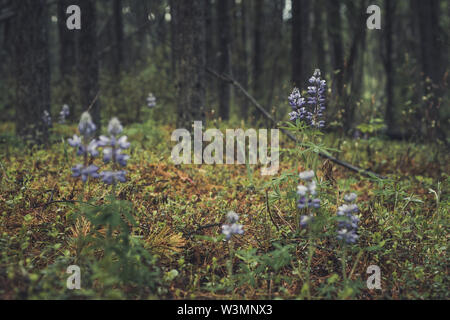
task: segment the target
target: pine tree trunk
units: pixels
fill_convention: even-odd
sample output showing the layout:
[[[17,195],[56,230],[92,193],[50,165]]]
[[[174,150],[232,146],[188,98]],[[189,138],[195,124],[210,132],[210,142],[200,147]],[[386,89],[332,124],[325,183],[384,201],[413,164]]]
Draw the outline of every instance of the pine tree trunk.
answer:
[[[253,92],[253,96],[258,100],[262,99],[262,85],[263,81],[262,77],[263,65],[263,57],[264,55],[262,43],[262,32],[263,28],[262,23],[264,20],[264,12],[263,8],[264,2],[263,0],[254,0],[254,10],[253,41],[253,72],[252,76]],[[254,120],[261,119],[261,115],[259,111],[254,107],[252,114]]]
[[[301,12],[303,9],[301,8],[302,0],[293,0],[292,3],[292,80],[295,87],[301,87],[304,80],[303,59],[303,36],[304,38],[303,25]]]
[[[57,3],[58,31],[59,43],[59,66],[61,83],[62,87],[61,90],[62,92],[60,98],[59,104],[68,104],[71,109],[69,119],[75,119],[77,101],[75,96],[73,93],[73,89],[75,84],[77,59],[76,58],[76,42],[78,30],[68,30],[66,23],[68,16],[66,12],[67,8],[74,2],[70,0],[59,0]]]
[[[424,100],[423,110],[425,111],[424,117],[426,122],[427,136],[429,140],[434,140],[438,134],[443,138],[443,134],[441,127],[439,113],[439,109],[441,102],[441,90],[443,74],[443,70],[445,70],[445,64],[442,60],[442,48],[438,37],[442,34],[439,25],[439,0],[421,1],[416,1],[415,7],[419,14],[419,21],[420,41],[416,43],[421,46],[421,62],[424,84],[424,96],[429,98]]]
[[[229,0],[219,0],[217,3],[218,29],[218,43],[219,47],[218,58],[218,71],[220,74],[224,74],[231,75],[230,47],[230,30],[231,32],[230,23],[230,15]],[[229,118],[230,106],[230,97],[231,89],[229,84],[221,80],[218,84],[219,115],[223,120],[227,120]]]
[[[96,125],[100,128],[101,123],[100,104],[99,100],[97,96],[99,93],[99,62],[97,50],[97,39],[96,35],[97,29],[97,19],[96,0],[79,0],[79,3],[82,14],[81,23],[82,23],[82,27],[80,31],[78,45],[78,75],[80,94],[80,99],[83,111],[87,111],[90,106],[90,112]]]
[[[313,34],[315,46],[315,68],[319,68],[322,72],[322,76],[323,75],[327,74],[327,68],[325,50],[324,43],[325,45],[324,33],[324,29],[325,23],[323,17],[323,8],[324,4],[322,0],[314,0],[314,25],[312,34]]]
[[[237,64],[238,66],[237,78],[245,90],[248,90],[249,73],[248,68],[248,60],[249,56],[248,51],[248,1],[242,1],[239,6],[239,9],[241,13],[240,18],[240,36],[237,40],[239,50],[237,50],[238,60]],[[248,116],[248,110],[249,106],[247,97],[243,96],[244,95],[240,92],[235,95],[240,98],[238,98],[238,104],[240,115],[243,120],[246,120]]]
[[[12,21],[14,33],[13,40],[14,55],[15,95],[16,121],[16,132],[26,139],[40,143],[44,142],[47,137],[47,128],[42,119],[44,111],[50,112],[50,72],[48,40],[48,8],[45,0],[23,0],[13,2],[13,9],[16,14]]]
[[[281,72],[280,71],[281,67],[280,62],[282,47],[280,44],[283,34],[282,35],[283,18],[284,0],[275,0],[271,2],[270,11],[272,12],[272,16],[270,18],[270,26],[271,26],[269,35],[272,40],[270,47],[270,58],[268,52],[266,55],[271,61],[270,70],[269,85],[267,97],[267,101],[266,105],[269,110],[272,109],[272,105],[277,86],[277,85],[281,79],[280,76]]]
[[[327,12],[327,17],[328,37],[331,43],[332,55],[333,74],[335,74],[333,81],[334,85],[334,94],[338,100],[343,94],[344,81],[343,80],[344,68],[344,64],[342,38],[341,18],[340,11],[340,1],[328,1],[329,9]]]
[[[175,29],[174,46],[175,51],[176,73],[177,111],[178,118],[177,123],[178,127],[190,130],[194,121],[205,121],[205,115],[204,111],[205,105],[205,2],[202,0],[194,0],[176,1],[172,1],[172,9]]]
[[[114,73],[116,76],[120,74],[124,62],[123,47],[123,43],[124,33],[123,29],[122,6],[122,0],[114,0],[113,3],[114,37],[114,44],[115,48],[114,53],[115,57],[114,62]]]
[[[384,59],[385,59],[384,63],[386,75],[386,102],[385,121],[387,125],[388,133],[394,133],[395,129],[396,129],[394,121],[394,90],[393,57],[393,24],[394,8],[394,4],[393,0],[384,0],[384,6],[386,11],[385,18],[385,27],[383,31],[384,35],[385,56]]]

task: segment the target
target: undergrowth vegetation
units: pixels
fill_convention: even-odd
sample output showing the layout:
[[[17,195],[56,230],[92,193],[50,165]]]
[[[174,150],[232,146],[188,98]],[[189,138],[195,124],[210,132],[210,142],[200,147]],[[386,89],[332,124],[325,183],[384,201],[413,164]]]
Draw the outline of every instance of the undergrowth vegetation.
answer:
[[[297,136],[297,144],[283,138],[279,173],[274,176],[260,176],[259,165],[172,165],[170,158],[170,132],[176,128],[154,121],[155,97],[148,95],[148,106],[139,117],[147,119],[124,127],[114,118],[97,141],[89,115],[84,114],[78,127],[69,122],[52,124],[50,141],[42,147],[26,145],[12,135],[2,134],[0,169],[0,297],[4,299],[87,299],[91,298],[128,299],[170,298],[175,299],[336,299],[431,299],[448,299],[449,276],[448,272],[449,184],[449,156],[440,146],[386,141],[372,132],[370,125],[360,128],[367,137],[350,139],[321,132],[323,82],[317,72],[308,89],[309,96],[318,94],[311,114],[301,109],[309,100],[301,101],[301,91],[294,91],[290,101],[295,113],[283,127]],[[358,175],[319,157],[318,152],[335,155],[354,164],[378,172],[385,178]],[[372,265],[380,266],[381,274],[381,290],[371,290],[366,287],[367,268]],[[67,290],[67,266],[78,265],[81,271],[81,290]],[[1,132],[11,131],[10,124],[2,124]],[[217,127],[233,127],[234,123],[219,123]]]

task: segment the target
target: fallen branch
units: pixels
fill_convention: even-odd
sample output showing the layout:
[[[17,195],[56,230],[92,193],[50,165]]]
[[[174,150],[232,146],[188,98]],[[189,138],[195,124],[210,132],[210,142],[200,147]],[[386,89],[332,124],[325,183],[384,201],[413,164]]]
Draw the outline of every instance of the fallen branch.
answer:
[[[191,237],[193,235],[197,234],[201,231],[205,229],[207,229],[219,226],[222,225],[219,223],[212,223],[214,224],[209,224],[201,226],[200,226],[196,229],[185,234],[186,237]]]
[[[227,75],[220,74],[206,67],[206,71],[211,74],[225,82],[229,83],[241,91],[248,100],[269,120],[276,125],[278,125],[278,122],[257,102],[255,98],[248,93],[242,86],[241,84],[229,76]],[[323,158],[328,159],[333,162],[352,171],[365,175],[369,177],[376,177],[380,179],[385,179],[385,177],[379,175],[368,170],[363,169],[355,166],[344,161],[338,159],[332,156],[319,152],[318,154]],[[293,141],[298,141],[289,131],[283,129],[279,129],[284,133]]]

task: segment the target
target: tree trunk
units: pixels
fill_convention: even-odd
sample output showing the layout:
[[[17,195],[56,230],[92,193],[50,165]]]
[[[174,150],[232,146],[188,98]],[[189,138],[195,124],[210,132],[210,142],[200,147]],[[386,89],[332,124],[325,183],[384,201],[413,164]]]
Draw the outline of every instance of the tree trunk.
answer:
[[[205,104],[205,41],[205,2],[202,0],[186,0],[184,1],[172,1],[172,9],[175,29],[174,36],[174,55],[176,66],[176,84],[178,117],[177,122],[178,127],[182,128],[191,129],[194,121],[205,121],[205,115],[204,110]]]
[[[216,65],[216,57],[214,35],[214,28],[213,7],[212,0],[205,0],[205,56],[206,54],[205,61],[206,67],[213,70],[217,70]],[[206,106],[207,110],[204,110],[209,113],[213,108],[213,106],[217,100],[216,97],[216,92],[218,83],[216,79],[212,77],[208,77],[206,84]]]
[[[101,123],[100,104],[99,100],[97,96],[99,93],[99,63],[97,49],[97,39],[96,35],[97,17],[96,3],[95,0],[79,0],[79,3],[82,14],[81,20],[82,26],[79,36],[78,47],[78,76],[80,92],[80,99],[83,111],[86,111],[90,107],[90,112],[96,125],[100,128]]]
[[[302,21],[302,0],[293,0],[292,3],[292,79],[294,86],[301,88],[304,80],[303,59],[303,41],[304,33],[303,29],[304,25]]]
[[[363,55],[362,48],[364,48],[367,27],[361,28],[360,25],[364,25],[367,17],[365,11],[366,5],[366,1],[362,0],[356,5],[351,1],[347,1],[347,11],[349,21],[355,21],[355,25],[353,26],[351,35],[352,39],[348,56],[345,60],[345,63],[343,71],[343,81],[345,88],[342,96],[343,118],[344,132],[347,133],[353,126],[355,111],[359,100],[362,87],[362,74],[364,66],[359,59],[363,59]],[[361,67],[359,69],[353,66],[359,66]]]
[[[14,11],[16,15],[13,19],[13,29],[15,34],[13,38],[14,57],[15,93],[16,123],[16,132],[26,139],[41,143],[45,141],[47,137],[47,127],[42,119],[44,111],[50,112],[50,72],[48,38],[48,8],[45,0],[23,0],[13,2]]]
[[[393,53],[393,19],[395,7],[393,0],[384,0],[385,16],[385,27],[383,31],[384,35],[384,45],[385,47],[384,64],[386,75],[386,85],[385,89],[386,93],[386,102],[385,121],[387,125],[387,129],[389,134],[393,133],[396,129],[394,121],[394,88]]]
[[[322,72],[322,75],[325,75],[327,72],[326,58],[324,44],[325,44],[323,28],[324,28],[325,24],[323,17],[323,8],[324,4],[322,0],[314,0],[314,25],[312,35],[313,33],[315,48],[314,47],[315,53],[315,68],[319,68]]]
[[[57,3],[58,27],[59,42],[60,46],[59,56],[60,60],[59,62],[61,79],[72,76],[75,70],[76,64],[76,31],[68,29],[66,23],[68,16],[66,13],[67,8],[74,2],[70,0],[59,0]]]
[[[238,67],[237,77],[240,83],[246,91],[248,88],[248,79],[249,75],[248,66],[248,60],[249,56],[248,51],[248,1],[242,1],[239,6],[240,7],[236,10],[240,10],[240,19],[236,19],[237,26],[240,27],[240,37],[238,37],[236,41],[239,49],[237,51],[238,59],[237,63]],[[248,99],[240,92],[236,92],[236,96],[239,97],[238,102],[238,106],[241,118],[241,119],[246,120],[248,116]],[[240,24],[237,23],[239,20]]]
[[[75,108],[77,100],[73,93],[74,81],[76,73],[76,67],[77,63],[76,54],[76,39],[78,32],[77,30],[68,30],[66,23],[68,16],[66,12],[67,8],[74,2],[70,0],[59,0],[57,3],[58,31],[59,43],[59,65],[61,84],[61,94],[59,104],[68,104],[71,108],[69,118],[73,120],[76,112]]]
[[[300,13],[301,17],[302,31],[303,32],[302,39],[301,47],[303,51],[302,54],[302,67],[303,73],[302,84],[307,83],[307,79],[312,75],[314,71],[317,66],[314,66],[313,56],[312,51],[314,50],[313,43],[316,39],[313,40],[311,17],[312,7],[311,0],[296,0],[301,2],[301,6]]]
[[[423,107],[426,124],[427,136],[429,140],[435,139],[438,133],[443,139],[443,135],[441,128],[439,113],[439,108],[442,101],[441,96],[443,71],[446,68],[441,55],[442,50],[440,42],[438,38],[442,33],[439,26],[439,0],[421,1],[415,0],[415,6],[419,16],[420,42],[417,43],[421,48],[421,61],[424,83],[424,96],[427,97],[424,101]]]
[[[145,60],[144,51],[147,45],[147,39],[148,29],[142,27],[148,22],[148,17],[149,9],[148,0],[136,0],[131,2],[131,11],[133,12],[135,29],[139,30],[137,34],[137,41],[138,41],[135,53],[134,55],[136,60],[140,61]]]
[[[264,21],[264,12],[263,8],[264,2],[263,0],[254,0],[254,11],[253,40],[253,73],[252,77],[253,87],[253,95],[258,99],[262,99],[262,86],[263,56],[263,48],[261,44],[262,40],[262,21]],[[253,113],[252,115],[255,120],[257,120],[261,118],[260,112],[256,109],[253,109]]]
[[[231,38],[230,33],[230,15],[229,0],[218,0],[217,4],[218,28],[218,42],[219,46],[218,59],[218,72],[221,74],[231,75],[230,46],[230,42]],[[221,80],[218,84],[219,115],[224,120],[229,120],[230,98],[231,89],[229,84]]]
[[[114,38],[114,43],[115,47],[114,54],[114,64],[113,68],[115,76],[118,76],[121,72],[124,60],[123,49],[123,43],[124,33],[123,29],[122,8],[122,0],[114,0],[113,3]]]
[[[272,108],[272,104],[274,99],[275,92],[277,85],[281,80],[280,76],[281,74],[280,70],[281,70],[280,60],[282,51],[282,47],[281,42],[283,34],[282,35],[283,18],[284,0],[275,0],[271,2],[270,9],[272,13],[270,20],[270,25],[271,27],[269,35],[271,40],[270,43],[270,58],[268,53],[266,54],[267,58],[271,60],[270,70],[269,85],[266,105],[269,110]]]
[[[340,9],[340,1],[328,1],[329,10],[327,10],[327,17],[328,37],[331,41],[332,55],[332,61],[334,78],[333,80],[334,94],[337,100],[343,95],[344,82],[343,80],[344,68],[344,64],[342,38],[341,18]]]

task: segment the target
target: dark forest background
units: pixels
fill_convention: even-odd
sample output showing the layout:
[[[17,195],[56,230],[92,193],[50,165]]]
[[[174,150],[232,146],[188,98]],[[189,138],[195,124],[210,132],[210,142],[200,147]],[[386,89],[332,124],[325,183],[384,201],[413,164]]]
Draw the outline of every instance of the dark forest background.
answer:
[[[147,95],[151,92],[158,98],[158,110],[154,115],[156,121],[189,128],[194,120],[228,120],[235,123],[267,124],[266,120],[239,90],[214,76],[210,71],[230,76],[237,81],[277,120],[288,120],[287,97],[295,85],[304,89],[315,68],[320,68],[330,87],[326,130],[352,136],[362,125],[374,127],[389,138],[422,141],[441,141],[448,143],[449,119],[449,54],[450,6],[447,0],[366,1],[293,0],[133,0],[0,0],[0,116],[2,131],[9,130],[25,137],[46,136],[46,130],[41,118],[45,110],[56,116],[62,105],[67,103],[71,108],[71,118],[74,122],[90,106],[95,122],[104,124],[112,115],[118,116],[124,123],[140,122]],[[79,5],[82,12],[82,30],[66,29],[66,8],[73,4]],[[381,7],[381,30],[368,30],[366,8],[373,3]]]

